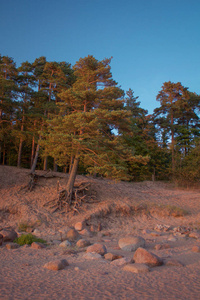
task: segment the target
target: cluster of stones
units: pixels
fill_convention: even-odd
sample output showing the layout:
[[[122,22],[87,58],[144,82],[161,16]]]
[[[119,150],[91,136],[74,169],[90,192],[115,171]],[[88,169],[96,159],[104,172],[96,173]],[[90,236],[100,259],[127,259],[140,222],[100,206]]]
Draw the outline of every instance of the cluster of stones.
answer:
[[[149,272],[151,268],[163,265],[164,264],[170,266],[183,266],[182,262],[172,259],[168,259],[166,262],[161,258],[146,249],[145,250],[146,243],[145,239],[139,236],[129,236],[119,239],[118,244],[118,248],[124,252],[122,253],[134,252],[132,258],[128,258],[121,255],[118,255],[108,252],[106,246],[101,243],[96,243],[92,244],[88,238],[93,236],[92,235],[93,228],[87,229],[84,222],[79,222],[75,224],[74,228],[69,228],[60,230],[61,241],[58,246],[64,249],[82,248],[85,253],[84,256],[85,259],[96,260],[102,258],[108,261],[114,266],[122,266],[125,271],[136,273],[142,273]],[[17,232],[13,229],[10,228],[0,229],[0,246],[4,244],[9,249],[13,249],[19,247],[19,245],[13,242],[18,236]],[[61,259],[48,262],[43,267],[50,270],[61,270],[68,266],[69,264],[66,259]],[[198,232],[193,232],[187,228],[179,226],[173,229],[174,237],[177,233],[181,234],[185,234],[196,239],[200,239],[200,236]],[[148,233],[154,236],[159,236],[159,232],[164,231],[164,232],[169,230],[169,226],[157,225],[153,231],[144,230]],[[155,250],[169,249],[170,245],[166,243],[167,244],[158,244],[155,246]],[[41,249],[45,247],[42,243],[35,242],[30,245],[34,249]],[[200,253],[200,246],[194,246],[191,251]],[[97,231],[101,231],[101,226],[99,226]]]

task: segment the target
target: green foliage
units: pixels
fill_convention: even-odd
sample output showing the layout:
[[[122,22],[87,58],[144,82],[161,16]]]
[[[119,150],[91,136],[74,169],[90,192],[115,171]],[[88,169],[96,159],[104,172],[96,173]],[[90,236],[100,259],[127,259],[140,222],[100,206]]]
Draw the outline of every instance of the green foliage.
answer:
[[[194,147],[187,155],[183,157],[179,154],[176,159],[176,166],[175,179],[177,184],[181,186],[186,187],[199,186],[200,178],[200,139],[197,139]]]
[[[61,113],[57,116],[48,121],[48,126],[47,130],[43,135],[43,140],[41,144],[51,156],[55,157],[58,164],[62,165],[66,165],[72,156],[78,155],[85,165],[89,174],[97,173],[107,177],[112,177],[118,179],[129,179],[127,162],[133,160],[142,161],[142,156],[134,157],[132,148],[122,142],[121,136],[117,132],[123,132],[123,130],[129,130],[129,118],[130,114],[124,107],[123,92],[112,78],[110,70],[110,59],[99,61],[92,56],[87,57],[79,60],[74,67],[74,73],[76,77],[75,83],[68,89],[58,95],[62,101],[61,105]],[[115,135],[112,130],[116,131]]]
[[[42,239],[38,238],[30,233],[28,234],[23,234],[19,237],[14,240],[14,242],[20,245],[21,246],[25,245],[26,244],[30,245],[34,242],[46,243],[46,241]]]
[[[0,163],[25,167],[43,167],[44,159],[48,156],[47,167],[52,169],[58,163],[60,172],[62,166],[71,171],[75,156],[79,162],[79,172],[86,174],[95,174],[118,179],[129,180],[174,179],[181,185],[187,185],[198,184],[200,179],[199,162],[199,155],[200,121],[199,117],[200,107],[200,96],[195,93],[189,92],[181,83],[165,82],[158,94],[157,99],[161,106],[155,109],[153,115],[147,115],[147,110],[141,108],[139,101],[131,88],[125,94],[112,77],[110,63],[112,59],[106,59],[99,61],[91,55],[81,59],[72,67],[68,62],[48,62],[45,57],[36,58],[33,63],[26,61],[18,68],[12,58],[0,55]]]

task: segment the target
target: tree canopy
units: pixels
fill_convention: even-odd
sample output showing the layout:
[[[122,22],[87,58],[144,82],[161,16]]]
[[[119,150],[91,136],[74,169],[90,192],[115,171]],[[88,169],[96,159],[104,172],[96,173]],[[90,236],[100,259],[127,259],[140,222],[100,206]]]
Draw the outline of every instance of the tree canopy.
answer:
[[[12,58],[0,55],[0,163],[30,168],[32,173],[37,168],[54,168],[54,170],[69,172],[68,191],[70,197],[77,172],[81,173],[115,178],[123,180],[143,180],[176,178],[182,182],[188,178],[186,174],[190,174],[191,181],[197,182],[199,178],[199,166],[195,168],[195,164],[199,160],[200,122],[199,118],[200,110],[200,96],[178,82],[164,82],[157,96],[159,105],[150,116],[147,110],[141,107],[140,102],[132,89],[124,92],[113,78],[111,71],[111,58],[106,58],[100,61],[91,55],[80,59],[73,67],[67,62],[48,61],[44,56],[37,58],[32,62],[24,61],[18,68]]]

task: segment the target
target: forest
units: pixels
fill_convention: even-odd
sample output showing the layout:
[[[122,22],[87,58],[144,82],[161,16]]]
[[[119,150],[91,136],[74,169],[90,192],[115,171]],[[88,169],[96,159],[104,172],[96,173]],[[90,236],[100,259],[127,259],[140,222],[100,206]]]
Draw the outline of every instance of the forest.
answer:
[[[92,55],[82,58],[73,66],[67,62],[47,61],[44,56],[35,59],[33,63],[25,61],[18,68],[12,57],[0,56],[0,164],[28,168],[34,173],[36,169],[51,170],[69,173],[68,193],[73,189],[74,182],[77,174],[105,177],[131,181],[152,180],[172,180],[181,186],[198,184],[200,179],[200,95],[190,91],[179,82],[164,82],[157,96],[158,106],[151,115],[143,108],[131,88],[127,91],[123,91],[112,76],[110,63],[111,59],[98,60]]]

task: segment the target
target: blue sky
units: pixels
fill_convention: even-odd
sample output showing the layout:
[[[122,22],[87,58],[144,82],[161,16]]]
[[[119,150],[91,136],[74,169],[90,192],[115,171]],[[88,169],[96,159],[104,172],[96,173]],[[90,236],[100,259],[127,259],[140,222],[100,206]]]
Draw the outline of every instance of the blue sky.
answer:
[[[18,66],[25,61],[33,62],[37,58],[45,55],[48,61],[65,61],[74,65],[80,58],[90,54],[99,60],[113,56],[111,67],[113,77],[124,90],[133,89],[135,96],[139,96],[141,107],[146,109],[152,114],[154,107],[160,107],[155,97],[165,81],[180,82],[191,91],[200,95],[200,0],[83,0],[0,0],[0,54],[12,57]]]

